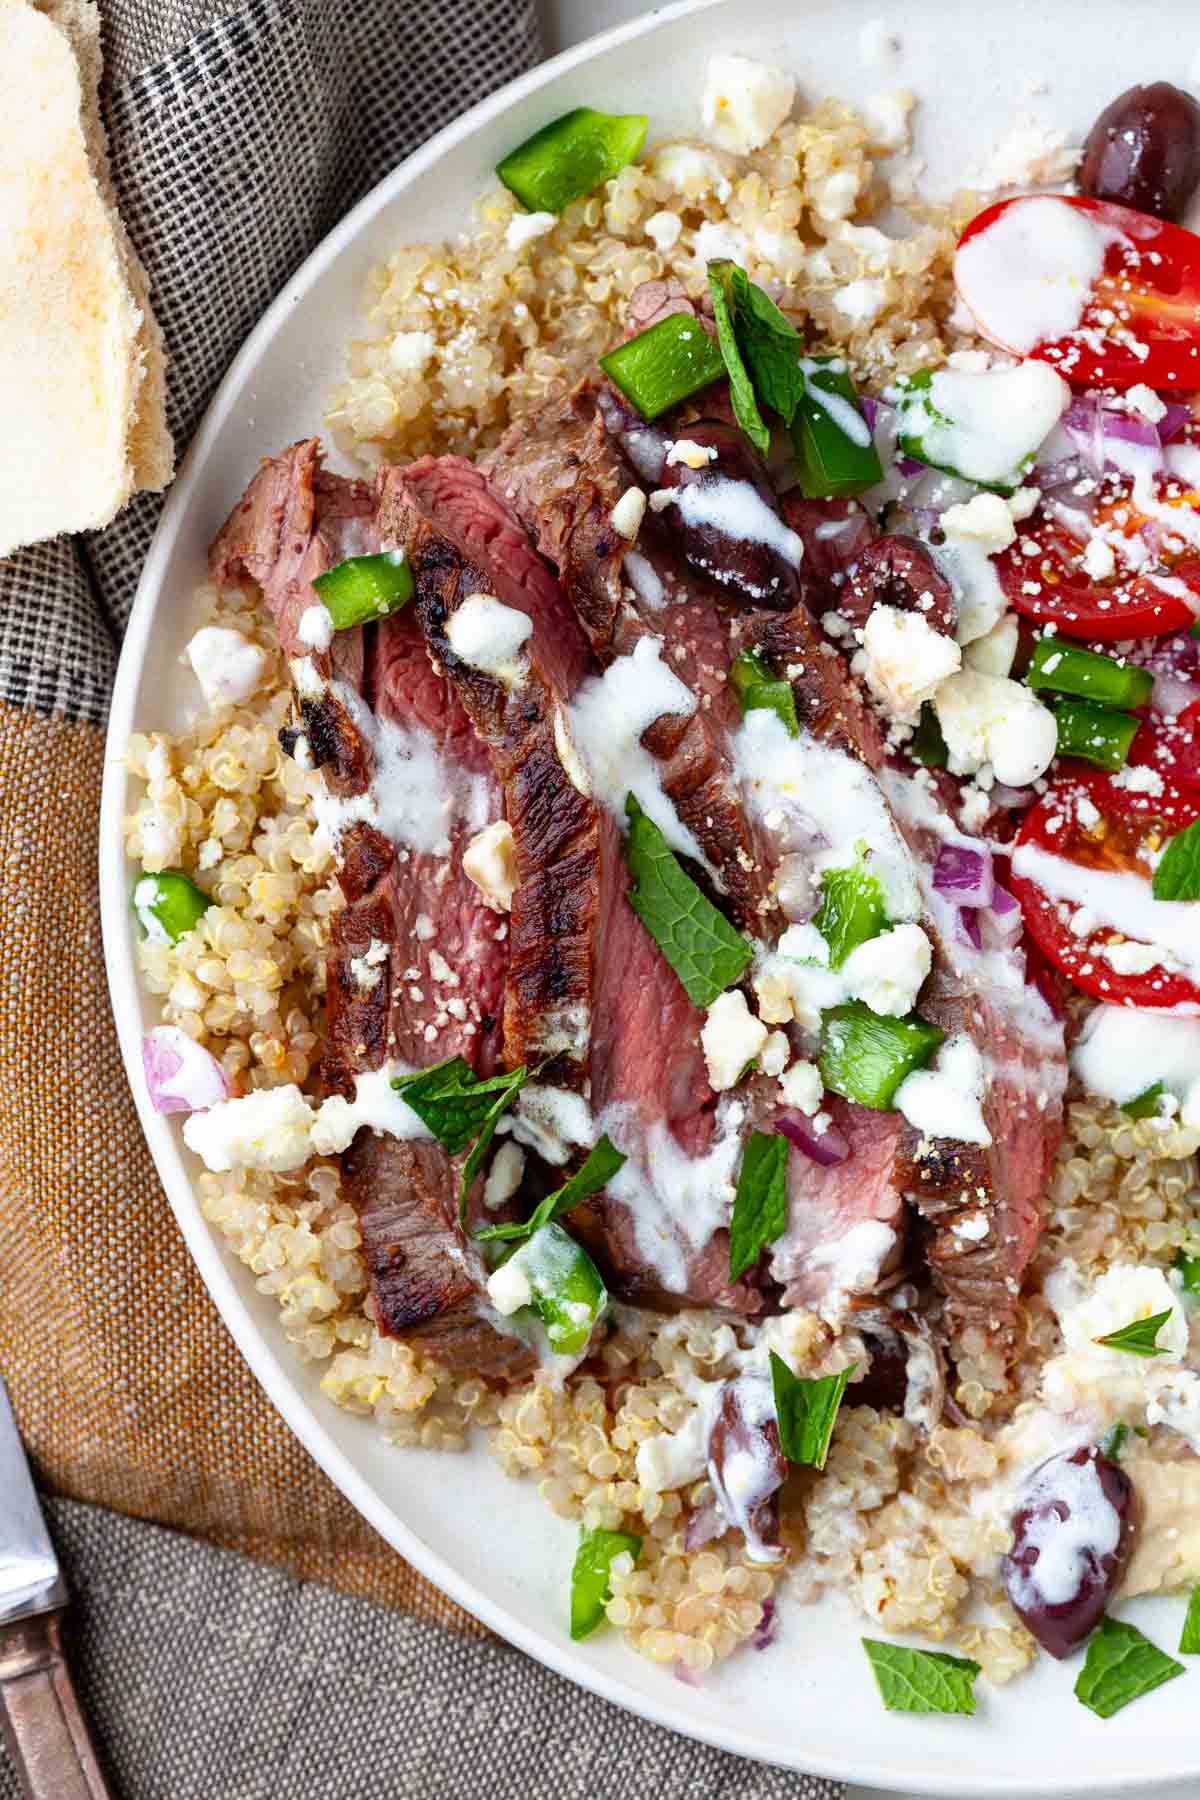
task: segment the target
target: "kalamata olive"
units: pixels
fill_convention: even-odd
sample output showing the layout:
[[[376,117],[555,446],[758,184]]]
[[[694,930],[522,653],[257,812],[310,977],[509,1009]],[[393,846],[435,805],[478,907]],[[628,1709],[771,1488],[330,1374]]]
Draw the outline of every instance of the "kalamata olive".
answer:
[[[931,628],[953,637],[957,622],[957,604],[951,583],[939,569],[928,548],[915,537],[894,532],[878,538],[867,546],[849,571],[841,590],[837,610],[855,625],[863,626],[875,605],[881,604],[922,615]]]
[[[729,597],[776,609],[790,610],[798,595],[798,572],[803,552],[802,540],[783,522],[762,461],[736,427],[720,420],[703,420],[680,429],[681,439],[717,454],[694,469],[685,461],[668,462],[663,472],[663,489],[679,495],[660,509],[659,517],[687,562],[727,590]]]
[[[1094,1446],[1085,1446],[1060,1454],[1039,1465],[1023,1488],[1012,1520],[1013,1546],[1001,1565],[1004,1584],[1015,1609],[1041,1646],[1060,1660],[1088,1635],[1102,1616],[1129,1557],[1134,1533],[1134,1490],[1122,1469]]]
[[[750,1552],[758,1561],[778,1561],[783,1553],[779,1545],[778,1491],[787,1475],[787,1463],[782,1454],[771,1383],[766,1373],[750,1371],[725,1385],[708,1438],[708,1475],[719,1507],[729,1525],[741,1531]]]
[[[941,1419],[945,1397],[945,1378],[941,1354],[927,1321],[918,1314],[900,1309],[889,1314],[868,1314],[871,1323],[859,1327],[870,1354],[870,1367],[860,1379],[849,1384],[848,1391],[854,1403],[899,1413],[926,1430],[932,1430]]]
[[[907,1346],[898,1332],[883,1327],[861,1332],[870,1356],[870,1366],[864,1374],[849,1383],[847,1390],[847,1403],[872,1407],[877,1410],[903,1413],[907,1387]]]
[[[834,580],[858,559],[877,533],[870,517],[856,499],[811,500],[789,493],[780,503],[785,520],[800,537],[805,548],[800,572],[805,602],[816,615],[839,605],[840,583]]]
[[[1200,181],[1200,105],[1189,95],[1166,81],[1135,87],[1122,94],[1103,111],[1087,136],[1077,180],[1083,195],[1119,203],[1163,219],[1178,221]]]

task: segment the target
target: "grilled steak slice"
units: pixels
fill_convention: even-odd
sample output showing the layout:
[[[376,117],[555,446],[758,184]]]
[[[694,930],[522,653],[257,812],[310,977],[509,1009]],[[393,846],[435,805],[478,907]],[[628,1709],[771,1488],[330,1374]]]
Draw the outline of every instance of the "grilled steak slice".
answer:
[[[507,1062],[549,1060],[538,1085],[587,1094],[599,1130],[607,1130],[630,1160],[609,1192],[571,1216],[571,1224],[593,1249],[615,1292],[658,1305],[713,1303],[751,1311],[762,1303],[747,1284],[729,1285],[727,1243],[709,1222],[664,1216],[660,1231],[644,1234],[646,1213],[660,1209],[655,1160],[683,1165],[707,1155],[718,1126],[699,1041],[701,1017],[627,900],[628,878],[617,824],[572,777],[572,754],[562,729],[562,711],[590,667],[587,647],[550,572],[478,468],[449,457],[383,475],[384,505],[417,506],[430,522],[409,534],[419,617],[435,656],[453,682],[504,783],[506,815],[513,829],[519,878],[513,900],[505,1038]],[[524,647],[522,678],[511,686],[456,655],[447,627],[466,597],[489,592],[528,616],[534,628]],[[716,1200],[733,1198],[728,1171]]]
[[[922,1014],[951,1034],[966,1034],[981,1051],[988,1076],[982,1110],[993,1143],[987,1147],[944,1139],[928,1140],[906,1125],[901,1150],[901,1180],[922,1217],[934,1228],[927,1249],[929,1264],[947,1300],[947,1315],[954,1330],[977,1325],[1002,1346],[1010,1346],[1022,1275],[1034,1251],[1040,1228],[1039,1202],[1060,1140],[1066,1069],[1063,1028],[1036,987],[1028,982],[1020,949],[974,949],[955,929],[954,907],[932,887],[931,871],[941,842],[962,837],[937,803],[928,785],[889,769],[881,778],[894,815],[915,852],[928,914],[927,927],[935,941],[934,969],[919,1000]]]
[[[845,1160],[825,1167],[799,1153],[789,1157],[788,1220],[784,1234],[770,1247],[770,1276],[784,1288],[784,1304],[813,1306],[839,1317],[849,1295],[873,1291],[880,1276],[897,1263],[905,1233],[905,1207],[897,1168],[904,1123],[899,1114],[878,1112],[827,1095],[826,1104],[833,1130],[843,1135],[850,1149]]]
[[[449,683],[433,670],[416,620],[403,612],[370,627],[337,634],[329,653],[311,649],[299,632],[303,613],[318,601],[310,580],[337,561],[381,547],[371,489],[321,473],[316,443],[309,441],[264,464],[212,549],[213,576],[224,583],[249,577],[260,586],[292,664],[306,739],[330,793],[322,816],[335,835],[339,876],[348,904],[333,917],[326,969],[325,1087],[352,1099],[358,1075],[392,1062],[415,1068],[457,1053],[484,1074],[498,1065],[506,928],[461,871],[465,836],[500,813],[500,796],[489,765]],[[381,1330],[421,1341],[439,1358],[507,1376],[532,1361],[524,1344],[493,1329],[478,1311],[482,1271],[457,1228],[458,1167],[435,1141],[401,1139],[362,1128],[342,1157],[343,1181],[359,1216]]]
[[[729,635],[717,598],[702,579],[687,571],[649,515],[636,549],[611,525],[612,509],[633,483],[628,439],[645,435],[622,411],[608,407],[608,425],[595,388],[587,384],[512,427],[486,461],[492,479],[558,572],[561,588],[603,667],[631,653],[646,636],[662,644],[672,671],[698,699],[692,714],[665,714],[645,731],[642,742],[660,764],[663,789],[698,844],[734,917],[757,935],[773,935],[781,927],[759,838],[746,815],[732,770],[728,739],[740,716],[727,680],[731,656]]]

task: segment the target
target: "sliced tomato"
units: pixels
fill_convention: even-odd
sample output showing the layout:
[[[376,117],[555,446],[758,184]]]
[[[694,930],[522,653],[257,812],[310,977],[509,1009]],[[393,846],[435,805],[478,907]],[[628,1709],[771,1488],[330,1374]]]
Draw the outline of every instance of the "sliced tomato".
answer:
[[[1017,839],[1018,846],[1031,843],[1082,868],[1137,875],[1150,888],[1150,868],[1142,852],[1156,849],[1200,816],[1200,792],[1187,792],[1162,774],[1149,793],[1079,764],[1064,764],[1062,777],[1026,816]],[[1101,926],[1081,937],[1070,929],[1079,909],[1070,902],[1053,898],[1030,877],[1012,869],[1009,886],[1021,903],[1026,929],[1048,960],[1083,991],[1110,1002],[1149,1008],[1200,1005],[1200,983],[1177,971],[1158,967],[1136,974],[1119,974],[1101,952],[1106,943],[1121,942],[1121,934]]]
[[[1128,760],[1131,765],[1152,768],[1189,794],[1200,794],[1200,701],[1195,701],[1171,719],[1153,715],[1143,723],[1133,741]]]
[[[1135,575],[1121,569],[1119,557],[1115,575],[1099,581],[1087,573],[1082,565],[1086,548],[1059,522],[1040,513],[1022,526],[1015,542],[995,559],[996,574],[1014,610],[1077,638],[1110,641],[1167,634],[1191,625],[1200,609],[1200,555],[1194,549],[1173,555],[1160,549],[1158,566]],[[1114,525],[1132,539],[1146,521],[1133,507],[1127,482],[1121,477],[1105,476],[1106,499],[1095,522]],[[1188,599],[1158,584],[1162,576],[1172,584],[1180,581],[1196,598],[1193,606]],[[1167,503],[1192,505],[1195,497],[1163,494]],[[1027,554],[1031,540],[1037,550]]]
[[[1032,345],[1015,341],[1014,319],[1021,320],[1037,302],[1038,284],[1079,285],[1071,251],[1065,246],[1061,267],[1046,233],[1037,232],[1038,255],[1030,259],[1027,296],[1010,271],[1005,282],[982,282],[975,258],[955,267],[959,293],[987,338],[1009,350],[1051,362],[1073,385],[1103,385],[1123,390],[1143,382],[1154,388],[1200,389],[1200,237],[1182,227],[1112,203],[1082,196],[1023,196],[991,205],[969,222],[960,241],[960,251],[1018,209],[1051,202],[1078,210],[1102,239],[1096,254],[1103,253],[1102,270],[1091,286],[1077,325],[1064,336]]]

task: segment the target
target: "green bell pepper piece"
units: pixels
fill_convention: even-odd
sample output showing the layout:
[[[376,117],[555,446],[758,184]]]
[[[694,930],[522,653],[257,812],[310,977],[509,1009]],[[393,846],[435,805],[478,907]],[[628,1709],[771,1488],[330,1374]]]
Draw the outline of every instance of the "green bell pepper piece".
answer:
[[[828,871],[822,877],[823,902],[812,922],[830,946],[830,965],[835,968],[841,967],[853,950],[878,935],[885,928],[886,916],[882,889],[877,878],[860,861],[850,867]]]
[[[791,426],[801,492],[808,498],[844,497],[860,493],[883,480],[882,466],[869,428],[860,409],[856,389],[842,359],[830,357],[805,358],[800,365],[805,375],[805,391],[797,407]]]
[[[946,1033],[913,1013],[904,1018],[878,1016],[863,1003],[855,1000],[828,1010],[822,1018],[818,1064],[826,1088],[846,1098],[876,1110],[890,1110],[902,1081],[911,1073],[925,1064],[945,1039]]]
[[[1045,636],[1036,643],[1025,679],[1029,687],[1083,698],[1102,706],[1128,710],[1144,705],[1149,699],[1154,684],[1150,671],[1132,665],[1119,663],[1112,657],[1066,643],[1055,636]]]
[[[642,1547],[642,1538],[634,1534],[601,1528],[585,1529],[581,1533],[571,1578],[570,1610],[570,1637],[576,1641],[586,1638],[604,1621],[606,1604],[611,1595],[610,1582],[611,1564],[617,1555],[629,1551],[636,1563]]]
[[[1074,757],[1091,762],[1109,771],[1117,771],[1125,765],[1132,742],[1141,722],[1136,717],[1076,698],[1065,698],[1053,708],[1057,727],[1057,755]]]
[[[177,943],[194,928],[204,913],[214,902],[180,871],[143,872],[135,885],[132,898],[133,910],[147,938],[159,943]]]
[[[700,324],[689,314],[673,313],[600,359],[601,368],[644,418],[651,421],[686,398],[720,379],[726,372],[720,350]]]
[[[342,630],[390,615],[405,605],[414,595],[414,577],[403,549],[348,558],[314,579],[312,584],[328,611],[335,630]]]
[[[751,651],[743,651],[735,659],[730,669],[729,680],[738,699],[743,718],[749,710],[762,709],[774,711],[793,738],[799,735],[799,725],[792,688],[786,680],[776,677],[758,654]]]
[[[644,115],[611,115],[588,108],[575,108],[548,124],[507,155],[497,166],[497,176],[531,212],[561,213],[571,202],[590,193],[636,158],[644,141],[649,119]]]

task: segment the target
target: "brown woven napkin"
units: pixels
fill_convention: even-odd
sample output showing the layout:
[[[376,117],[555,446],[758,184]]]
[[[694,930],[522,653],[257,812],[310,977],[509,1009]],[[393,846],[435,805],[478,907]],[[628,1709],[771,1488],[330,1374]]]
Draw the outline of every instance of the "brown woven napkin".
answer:
[[[755,1768],[628,1718],[500,1646],[385,1545],[325,1478],[262,1395],[224,1328],[184,1249],[141,1136],[110,1021],[98,912],[96,853],[104,720],[120,637],[161,502],[143,495],[101,536],[34,547],[0,565],[0,1364],[40,1484],[66,1500],[51,1512],[74,1578],[93,1721],[131,1800],[310,1800],[554,1795],[556,1800],[668,1800],[719,1791],[737,1800],[837,1800],[839,1784]],[[541,53],[534,0],[254,0],[236,10],[210,0],[101,0],[109,74],[106,111],[121,208],[147,270],[171,355],[170,424],[181,453],[232,354],[285,279],[355,199],[421,140]],[[154,1521],[280,1566],[276,1575],[133,1521]],[[414,1618],[293,1584],[296,1575],[394,1605]],[[18,1792],[15,1774],[0,1755],[0,1800]]]

